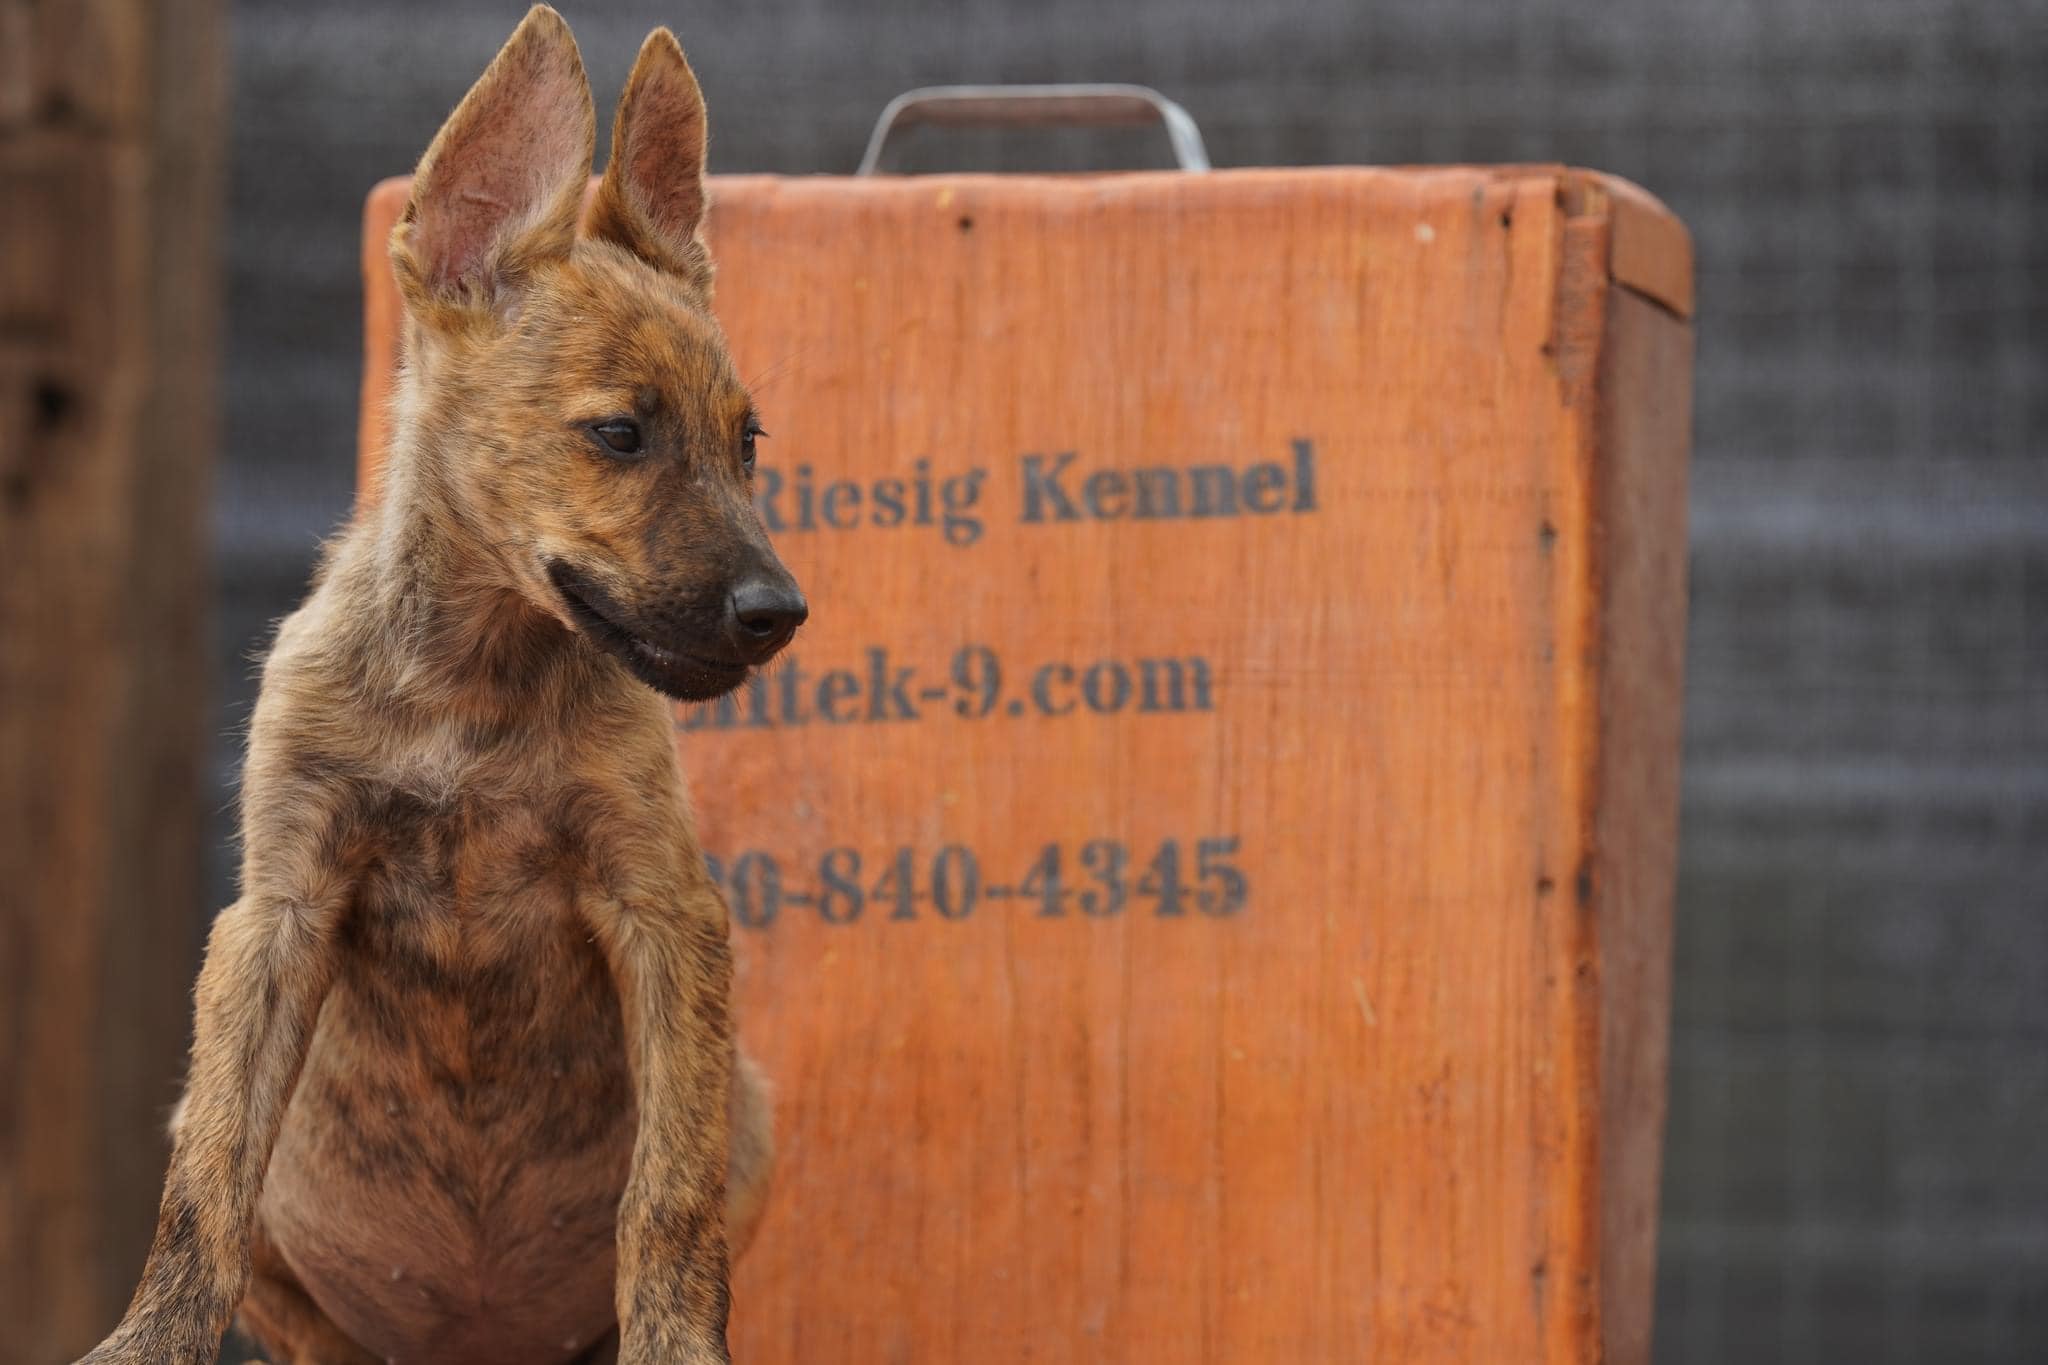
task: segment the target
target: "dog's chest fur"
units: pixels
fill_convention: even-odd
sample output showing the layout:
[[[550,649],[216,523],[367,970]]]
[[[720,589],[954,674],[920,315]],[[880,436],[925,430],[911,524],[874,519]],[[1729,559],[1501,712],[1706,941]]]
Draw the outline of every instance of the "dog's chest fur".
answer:
[[[271,1235],[319,1305],[359,1342],[386,1357],[443,1361],[565,1359],[608,1325],[612,1312],[614,1219],[631,1152],[635,1113],[616,993],[602,956],[576,911],[577,897],[592,894],[593,839],[574,785],[525,782],[523,795],[505,796],[488,766],[366,790],[362,817],[370,831],[357,900],[345,924],[337,973],[273,1158],[262,1213]]]

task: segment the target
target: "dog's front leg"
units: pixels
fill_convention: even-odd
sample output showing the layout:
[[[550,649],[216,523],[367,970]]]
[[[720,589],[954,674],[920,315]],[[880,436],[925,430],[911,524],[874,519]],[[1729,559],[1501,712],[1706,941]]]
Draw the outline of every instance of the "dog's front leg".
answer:
[[[288,898],[251,893],[216,917],[197,987],[195,1035],[184,1115],[174,1142],[155,1238],[134,1297],[117,1329],[83,1360],[84,1365],[194,1365],[212,1361],[249,1276],[249,1227],[272,1148],[331,975],[330,929],[337,907],[333,899]]]
[[[729,1013],[731,963],[726,914],[715,889],[705,882],[675,905],[648,910],[614,904],[599,913],[597,926],[616,979],[638,1107],[638,1130],[630,1171],[618,1211],[616,1301],[620,1324],[619,1365],[709,1365],[727,1362],[728,1265],[724,1223],[729,1087],[734,1055]]]

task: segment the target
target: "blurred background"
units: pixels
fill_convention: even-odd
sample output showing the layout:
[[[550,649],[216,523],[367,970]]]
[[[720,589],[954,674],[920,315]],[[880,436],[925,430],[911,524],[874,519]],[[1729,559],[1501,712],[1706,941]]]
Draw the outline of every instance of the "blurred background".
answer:
[[[1692,469],[1692,591],[1675,993],[1656,1337],[1660,1363],[2048,1361],[2048,402],[2048,5],[2038,0],[1639,0],[1638,4],[1166,0],[707,6],[567,2],[601,106],[600,139],[636,43],[655,22],[676,27],[706,88],[715,172],[849,173],[879,108],[900,89],[954,81],[1120,80],[1153,84],[1195,115],[1217,165],[1559,161],[1620,173],[1662,196],[1692,228],[1698,253],[1696,436]],[[232,798],[257,651],[304,590],[319,540],[348,514],[353,477],[360,329],[359,210],[372,182],[406,169],[520,15],[515,1],[245,0],[224,7],[227,91],[219,459],[211,490],[215,581],[203,905],[232,899]],[[1165,164],[1157,133],[964,134],[923,131],[903,141],[898,169],[1068,169]]]

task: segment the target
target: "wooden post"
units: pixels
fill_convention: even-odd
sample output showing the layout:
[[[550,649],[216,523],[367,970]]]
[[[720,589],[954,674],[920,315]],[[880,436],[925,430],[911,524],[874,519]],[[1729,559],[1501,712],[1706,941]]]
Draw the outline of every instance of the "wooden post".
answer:
[[[78,1355],[115,1322],[147,1246],[165,1154],[163,1125],[183,1055],[198,918],[198,813],[207,653],[204,539],[213,444],[223,32],[219,0],[0,0],[0,1301],[8,1307],[0,1361],[45,1364]]]

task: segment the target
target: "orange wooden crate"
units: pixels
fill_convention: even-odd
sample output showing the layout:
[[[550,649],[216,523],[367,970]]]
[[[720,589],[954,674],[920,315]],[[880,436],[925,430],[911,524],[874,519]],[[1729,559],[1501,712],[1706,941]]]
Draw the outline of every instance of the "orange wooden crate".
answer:
[[[735,1357],[747,1361],[1641,1362],[1648,1354],[1674,862],[1690,365],[1691,253],[1683,227],[1642,192],[1597,174],[1530,169],[1317,169],[1083,177],[727,178],[713,182],[719,311],[766,420],[763,512],[815,610],[787,661],[726,705],[679,712],[679,744],[737,920],[743,1036],[777,1082],[782,1159],[770,1217],[736,1278]],[[374,488],[398,308],[382,249],[404,182],[381,185],[368,202],[364,476]]]

